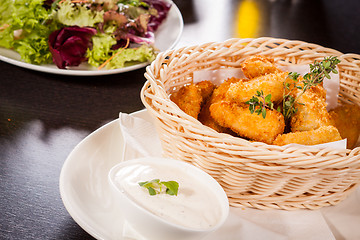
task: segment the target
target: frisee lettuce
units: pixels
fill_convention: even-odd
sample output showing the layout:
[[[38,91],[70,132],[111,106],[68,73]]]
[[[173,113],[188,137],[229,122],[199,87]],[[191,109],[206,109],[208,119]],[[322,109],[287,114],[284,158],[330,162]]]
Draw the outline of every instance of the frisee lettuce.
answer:
[[[29,37],[22,40],[16,41],[14,42],[13,47],[20,55],[22,59],[26,62],[27,62],[35,64],[41,64],[52,63],[52,55],[50,51],[49,50],[47,39],[43,37],[39,36],[35,36],[33,37]]]
[[[98,34],[94,36],[93,35],[92,40],[93,45],[92,49],[88,49],[87,52],[88,63],[93,66],[97,67],[99,66],[109,58],[110,51],[111,52],[112,52],[111,48],[115,43],[116,45],[116,41],[111,35],[105,34]]]
[[[9,48],[11,48],[13,43],[14,39],[13,31],[9,24],[5,23],[7,24],[3,24],[0,26],[2,29],[0,31],[0,47]]]
[[[103,17],[104,11],[92,11],[85,6],[83,5],[77,5],[73,4],[70,0],[67,0],[59,4],[59,9],[57,10],[54,18],[59,22],[65,25],[69,26],[76,25],[82,27],[94,27],[96,23],[104,22],[103,21]]]
[[[5,15],[2,15],[1,24],[2,26],[6,26],[0,33],[0,46],[13,49],[20,54],[21,57],[24,61],[37,64],[50,63],[52,59],[48,49],[47,39],[48,35],[58,27],[58,24],[52,22],[45,24],[49,19],[49,13],[43,6],[43,0],[23,0],[7,1],[1,0],[0,5],[7,4],[9,13]],[[14,35],[15,32],[17,36]]]
[[[0,0],[0,22],[5,22],[3,21],[11,20],[11,17],[13,5],[13,0]]]
[[[0,0],[0,47],[11,48],[13,40],[14,40],[13,31],[14,30],[10,27],[13,21],[12,17],[13,9],[13,4],[14,4],[13,0]]]
[[[126,66],[126,64],[140,62],[154,61],[156,55],[154,50],[151,46],[143,44],[139,48],[135,48],[119,49],[112,54],[116,54],[115,55],[110,62],[106,65],[106,69],[112,69],[121,68]],[[118,51],[122,51],[120,52],[117,54]]]

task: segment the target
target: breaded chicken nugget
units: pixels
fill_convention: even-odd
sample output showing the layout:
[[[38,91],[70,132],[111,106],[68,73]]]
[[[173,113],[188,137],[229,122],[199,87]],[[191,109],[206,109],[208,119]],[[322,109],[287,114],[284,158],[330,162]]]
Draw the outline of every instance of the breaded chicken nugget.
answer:
[[[273,59],[258,55],[256,55],[248,58],[240,64],[240,66],[245,76],[250,79],[253,78],[271,73],[275,73],[282,72],[275,65]]]
[[[333,121],[335,126],[339,131],[342,138],[347,138],[347,148],[354,148],[358,140],[360,133],[360,107],[356,105],[351,104],[347,104],[345,105],[341,105],[334,109],[329,112],[332,120]]]
[[[321,98],[326,102],[326,91],[322,85],[315,85],[317,86],[313,86],[307,90],[312,92]]]
[[[212,92],[215,87],[210,81],[204,81],[199,83],[186,85],[182,87],[176,92],[173,93],[169,98],[178,105],[180,109],[192,117],[197,118],[200,112],[202,104],[204,103],[207,98],[209,98]]]
[[[225,101],[221,101],[211,104],[210,109],[211,115],[217,123],[224,127],[228,127],[229,128],[240,136],[256,141],[261,141],[266,143],[271,144],[276,137],[280,134],[283,133],[285,125],[283,115],[276,111],[268,110],[265,120],[261,115],[251,114],[247,105],[240,105],[234,102]]]
[[[240,81],[236,83],[231,84],[227,92],[227,97],[228,99],[239,103],[243,103],[249,100],[259,91],[263,91],[264,95],[266,96],[271,93],[271,100],[274,102],[278,102],[283,99],[284,89],[284,82],[288,76],[288,72],[280,72],[278,73],[272,73],[254,78],[248,81]]]
[[[230,128],[224,127],[218,124],[212,117],[210,111],[211,101],[207,101],[202,108],[198,117],[198,119],[202,124],[211,128],[220,133],[227,133],[231,135],[236,136],[236,132],[235,134]]]
[[[212,95],[213,91],[215,88],[216,86],[210,81],[206,80],[195,84],[198,89],[200,90],[203,100],[205,101]]]
[[[306,92],[298,99],[298,103],[294,104],[298,111],[291,117],[290,124],[292,132],[301,131],[307,131],[316,129],[322,126],[326,126],[331,125],[331,121],[330,116],[326,108],[326,104],[325,99],[316,92],[310,90]]]
[[[281,145],[279,146],[286,145],[291,143],[295,143],[305,145],[314,145],[341,140],[341,137],[336,127],[330,125],[328,126],[322,126],[317,129],[313,130],[306,131],[300,132],[293,132],[285,134],[282,134],[276,137],[276,138],[273,142],[274,145]]]
[[[226,94],[227,91],[231,83],[234,83],[240,81],[240,79],[234,78],[229,78],[217,87],[214,90],[211,96],[206,102],[201,109],[200,113],[198,116],[198,120],[203,124],[217,131],[218,132],[224,133],[228,133],[232,135],[235,135],[229,128],[223,127],[218,124],[211,116],[210,111],[210,104],[224,100],[225,100]]]
[[[197,118],[198,115],[201,109],[201,105],[203,100],[201,93],[201,92],[194,84],[190,84],[182,87],[176,92],[173,93],[170,97],[171,100],[178,105],[180,109],[184,111],[187,114],[195,118]]]
[[[214,89],[213,93],[211,96],[211,103],[214,103],[219,101],[226,100],[226,95],[229,88],[232,83],[236,83],[243,80],[244,79],[234,78],[235,77],[225,80],[224,82]]]

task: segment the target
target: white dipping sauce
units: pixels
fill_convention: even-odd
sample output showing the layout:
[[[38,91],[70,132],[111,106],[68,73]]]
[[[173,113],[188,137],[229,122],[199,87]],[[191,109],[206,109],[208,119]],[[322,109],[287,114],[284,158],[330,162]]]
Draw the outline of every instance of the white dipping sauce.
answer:
[[[176,224],[195,229],[206,229],[216,225],[220,220],[223,214],[219,202],[218,196],[212,192],[208,185],[207,185],[194,176],[188,174],[186,168],[176,168],[173,166],[165,166],[154,163],[141,164],[137,163],[132,165],[123,167],[116,173],[114,181],[119,190],[125,192],[128,197],[144,208],[167,221],[170,221]],[[179,187],[177,196],[173,196],[168,194],[163,193],[154,195],[150,195],[146,188],[139,186],[138,182],[150,181],[154,179],[160,179],[160,181],[175,181],[179,183]]]

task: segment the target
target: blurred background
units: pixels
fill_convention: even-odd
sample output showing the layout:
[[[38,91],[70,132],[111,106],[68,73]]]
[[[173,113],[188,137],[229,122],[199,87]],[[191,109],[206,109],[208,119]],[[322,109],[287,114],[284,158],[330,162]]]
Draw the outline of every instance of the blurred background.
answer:
[[[273,37],[307,41],[307,42],[319,44],[325,47],[333,48],[344,53],[360,53],[360,35],[359,31],[360,27],[360,1],[354,0],[242,0],[176,0],[174,1],[182,12],[185,25],[183,34],[178,47],[201,42],[218,41],[223,41],[229,38],[236,37],[244,38]]]

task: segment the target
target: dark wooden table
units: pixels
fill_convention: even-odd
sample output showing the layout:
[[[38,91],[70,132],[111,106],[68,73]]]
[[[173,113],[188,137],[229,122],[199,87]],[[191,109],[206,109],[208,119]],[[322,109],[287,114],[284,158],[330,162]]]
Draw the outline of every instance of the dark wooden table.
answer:
[[[117,118],[119,112],[130,113],[144,108],[138,95],[145,81],[143,69],[114,75],[87,77],[54,75],[25,69],[0,61],[0,239],[92,239],[71,217],[63,205],[59,191],[59,177],[62,166],[69,153],[87,135],[106,123]],[[302,40],[333,48],[342,52],[360,54],[360,1],[354,0],[343,1],[339,0],[295,0],[291,1],[279,0],[267,1],[255,0],[251,1],[219,0],[177,0],[176,2],[183,15],[185,25],[183,34],[177,47],[211,41],[222,41],[232,37],[256,37],[267,36]],[[257,12],[245,7],[248,2],[257,5]],[[259,24],[244,25],[244,21],[255,19]]]

